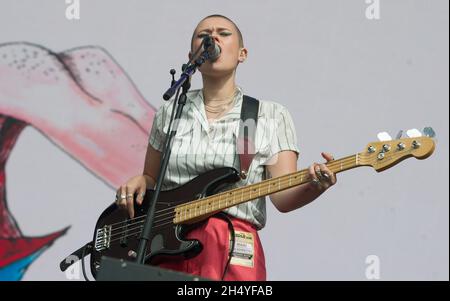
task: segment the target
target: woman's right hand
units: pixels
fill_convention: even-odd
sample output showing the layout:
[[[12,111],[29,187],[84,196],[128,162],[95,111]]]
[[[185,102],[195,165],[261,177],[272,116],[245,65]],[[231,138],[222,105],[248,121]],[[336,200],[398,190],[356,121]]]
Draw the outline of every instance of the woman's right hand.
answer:
[[[137,204],[141,205],[146,191],[147,185],[146,179],[144,175],[139,175],[130,179],[117,190],[116,195],[116,203],[119,207],[128,211],[130,218],[134,218],[134,201],[136,200]]]

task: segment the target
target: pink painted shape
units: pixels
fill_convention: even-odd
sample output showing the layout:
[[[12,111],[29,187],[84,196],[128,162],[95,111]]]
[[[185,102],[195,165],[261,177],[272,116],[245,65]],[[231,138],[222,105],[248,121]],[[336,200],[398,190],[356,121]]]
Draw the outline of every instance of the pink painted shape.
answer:
[[[120,66],[102,48],[86,47],[68,51],[57,55],[40,46],[26,43],[17,44],[7,44],[0,48],[0,113],[25,122],[32,125],[88,169],[111,186],[116,187],[126,181],[129,177],[142,171],[149,132],[156,110],[142,96]]]

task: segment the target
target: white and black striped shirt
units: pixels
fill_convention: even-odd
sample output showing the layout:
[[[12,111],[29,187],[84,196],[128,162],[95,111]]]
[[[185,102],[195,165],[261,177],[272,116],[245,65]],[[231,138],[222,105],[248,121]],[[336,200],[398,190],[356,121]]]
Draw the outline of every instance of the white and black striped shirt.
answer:
[[[231,110],[214,122],[209,123],[206,116],[203,100],[202,90],[195,90],[188,92],[188,99],[173,142],[172,151],[162,187],[163,190],[176,188],[209,170],[222,167],[233,167],[239,170],[239,158],[236,153],[236,142],[239,131],[239,124],[243,95],[242,89],[238,88],[235,104]],[[260,101],[255,143],[256,154],[249,169],[247,178],[236,183],[232,188],[258,183],[267,178],[264,166],[280,151],[289,150],[299,153],[297,145],[295,128],[291,116],[285,107],[274,102]],[[235,206],[225,210],[228,214],[250,222],[260,229],[264,227],[266,222],[266,215],[265,198],[261,197],[252,201]],[[165,135],[167,131],[173,104],[173,99],[160,107],[155,115],[150,135],[149,142],[153,148],[159,151],[163,150]]]

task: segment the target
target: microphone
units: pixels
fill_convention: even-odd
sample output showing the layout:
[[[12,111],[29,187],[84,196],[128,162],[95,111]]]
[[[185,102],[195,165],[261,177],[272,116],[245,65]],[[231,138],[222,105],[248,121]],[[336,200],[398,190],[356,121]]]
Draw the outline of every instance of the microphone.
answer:
[[[209,35],[205,37],[203,41],[203,46],[206,52],[207,50],[209,57],[210,58],[207,58],[213,62],[215,61],[219,58],[221,54],[221,50],[220,46],[216,44],[214,39],[210,36]]]

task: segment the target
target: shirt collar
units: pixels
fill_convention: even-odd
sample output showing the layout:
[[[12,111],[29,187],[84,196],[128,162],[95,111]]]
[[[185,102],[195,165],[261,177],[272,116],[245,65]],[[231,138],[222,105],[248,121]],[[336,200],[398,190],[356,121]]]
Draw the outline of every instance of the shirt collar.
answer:
[[[188,94],[188,98],[191,102],[193,106],[194,113],[202,125],[206,130],[209,130],[209,124],[207,120],[203,98],[202,88],[201,89],[193,90]],[[236,97],[236,101],[232,109],[224,115],[217,121],[232,119],[239,119],[240,117],[241,110],[243,98],[243,91],[241,87],[237,86],[238,91]]]

